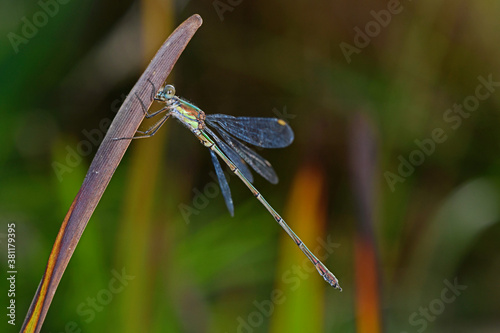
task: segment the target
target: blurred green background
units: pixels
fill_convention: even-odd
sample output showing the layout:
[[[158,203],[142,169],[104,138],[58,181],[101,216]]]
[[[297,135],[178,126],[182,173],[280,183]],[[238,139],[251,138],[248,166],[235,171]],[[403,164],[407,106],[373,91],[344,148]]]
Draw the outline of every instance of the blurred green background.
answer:
[[[209,154],[186,129],[170,120],[155,138],[132,143],[92,217],[59,286],[43,327],[42,332],[494,332],[500,331],[499,251],[500,145],[500,74],[499,1],[259,1],[233,0],[199,1],[40,1],[2,2],[0,61],[0,220],[1,262],[5,273],[7,223],[16,223],[17,262],[16,327],[9,326],[4,315],[1,325],[9,332],[18,332],[45,268],[47,259],[62,221],[85,176],[105,128],[159,46],[180,22],[197,12],[205,21],[181,56],[168,82],[175,84],[178,95],[188,99],[208,113],[285,118],[295,131],[295,142],[286,149],[258,151],[273,164],[281,180],[275,186],[256,176],[255,186],[341,281],[342,294],[328,286],[268,213],[234,175],[229,180],[235,203],[235,218],[231,218],[215,185]],[[1,279],[2,306],[6,306],[7,280]]]

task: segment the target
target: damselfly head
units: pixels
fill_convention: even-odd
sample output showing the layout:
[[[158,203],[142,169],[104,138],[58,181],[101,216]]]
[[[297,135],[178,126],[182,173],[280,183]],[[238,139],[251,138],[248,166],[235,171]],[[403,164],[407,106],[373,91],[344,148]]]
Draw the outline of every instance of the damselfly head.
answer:
[[[175,97],[175,87],[172,85],[166,85],[163,89],[158,92],[156,98],[163,101],[167,101]]]

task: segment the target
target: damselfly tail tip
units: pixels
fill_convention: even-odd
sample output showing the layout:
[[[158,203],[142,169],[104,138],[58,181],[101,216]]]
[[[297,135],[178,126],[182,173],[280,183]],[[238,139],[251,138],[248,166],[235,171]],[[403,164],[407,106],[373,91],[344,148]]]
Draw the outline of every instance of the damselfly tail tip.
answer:
[[[339,281],[336,281],[332,283],[329,284],[336,289],[338,289],[341,293],[343,289],[341,287],[338,282]]]
[[[337,279],[332,273],[328,271],[323,276],[324,280],[333,287],[341,292],[342,292],[342,288],[341,288]]]

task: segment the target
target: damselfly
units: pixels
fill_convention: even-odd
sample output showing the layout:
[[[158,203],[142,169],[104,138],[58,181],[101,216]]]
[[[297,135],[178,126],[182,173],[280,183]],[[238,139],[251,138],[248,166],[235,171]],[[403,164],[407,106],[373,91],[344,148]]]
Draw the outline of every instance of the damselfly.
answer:
[[[278,183],[278,178],[270,163],[240,141],[262,148],[282,148],[291,144],[294,138],[293,130],[285,121],[275,118],[243,117],[236,117],[228,115],[216,114],[207,115],[200,109],[191,103],[175,95],[175,88],[171,85],[167,85],[155,95],[155,100],[165,104],[164,108],[152,113],[145,110],[145,117],[149,118],[164,114],[155,124],[145,131],[138,131],[139,135],[130,139],[146,138],[153,136],[166,121],[171,116],[177,119],[195,135],[205,147],[209,148],[212,159],[226,205],[231,215],[234,216],[234,208],[229,186],[217,156],[221,158],[229,167],[232,172],[237,175],[294,241],[313,264],[321,276],[332,286],[342,291],[337,279],[326,267],[306,246],[252,184],[253,178],[247,164],[265,179],[274,184]],[[221,140],[207,125],[215,129],[223,140]]]

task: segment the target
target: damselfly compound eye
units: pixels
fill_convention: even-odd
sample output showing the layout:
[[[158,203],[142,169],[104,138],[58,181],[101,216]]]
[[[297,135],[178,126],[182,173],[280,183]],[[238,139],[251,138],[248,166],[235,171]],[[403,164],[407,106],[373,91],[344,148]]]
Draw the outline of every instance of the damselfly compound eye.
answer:
[[[163,93],[166,99],[169,99],[174,97],[175,95],[175,87],[172,85],[166,85],[163,90]]]

